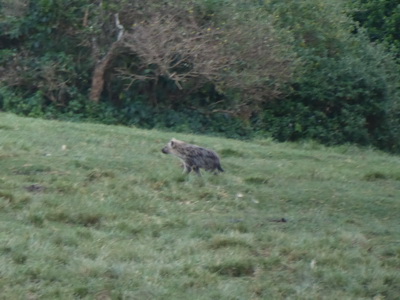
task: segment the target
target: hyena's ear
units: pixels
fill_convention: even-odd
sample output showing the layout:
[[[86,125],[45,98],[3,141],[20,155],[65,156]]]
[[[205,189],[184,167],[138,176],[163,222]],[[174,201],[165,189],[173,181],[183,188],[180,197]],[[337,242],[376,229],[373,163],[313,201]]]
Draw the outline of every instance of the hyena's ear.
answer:
[[[174,138],[172,138],[170,142],[170,146],[173,147],[174,147],[175,143],[176,143],[176,139]]]

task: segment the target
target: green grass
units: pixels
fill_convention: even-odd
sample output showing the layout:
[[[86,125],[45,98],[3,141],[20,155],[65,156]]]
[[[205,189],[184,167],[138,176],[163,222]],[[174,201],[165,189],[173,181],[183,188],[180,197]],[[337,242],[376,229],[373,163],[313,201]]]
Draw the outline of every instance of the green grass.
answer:
[[[398,299],[400,290],[400,157],[351,146],[328,148],[314,143],[278,144],[265,139],[249,142],[122,127],[71,123],[22,118],[0,112],[0,299],[249,299]],[[217,176],[203,172],[203,177],[182,175],[179,160],[161,153],[161,148],[173,137],[211,148],[220,153],[225,173]]]

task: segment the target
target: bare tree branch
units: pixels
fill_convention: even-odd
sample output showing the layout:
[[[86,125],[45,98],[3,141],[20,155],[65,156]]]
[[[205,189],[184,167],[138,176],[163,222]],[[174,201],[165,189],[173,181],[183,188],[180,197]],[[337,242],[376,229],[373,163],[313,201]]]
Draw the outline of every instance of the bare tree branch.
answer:
[[[195,78],[200,81],[212,81],[220,73],[222,68],[228,66],[220,57],[221,52],[216,37],[217,34],[215,30],[207,29],[202,28],[192,21],[179,22],[175,16],[171,15],[155,15],[149,20],[141,24],[137,24],[132,32],[127,33],[124,43],[125,47],[131,52],[136,54],[140,59],[143,65],[148,67],[151,73],[144,76],[141,69],[133,70],[119,70],[120,74],[124,77],[133,81],[137,80],[150,79],[156,80],[157,77],[164,76],[174,81],[177,86],[182,90],[182,84],[189,79]]]
[[[89,99],[94,102],[98,102],[100,98],[102,92],[104,88],[104,75],[108,67],[111,62],[118,54],[119,50],[123,44],[124,28],[120,23],[118,14],[114,15],[115,20],[115,24],[118,29],[118,33],[117,40],[114,42],[112,44],[105,55],[98,61],[93,72],[92,81]],[[93,44],[94,53],[99,53],[98,47],[95,38]]]

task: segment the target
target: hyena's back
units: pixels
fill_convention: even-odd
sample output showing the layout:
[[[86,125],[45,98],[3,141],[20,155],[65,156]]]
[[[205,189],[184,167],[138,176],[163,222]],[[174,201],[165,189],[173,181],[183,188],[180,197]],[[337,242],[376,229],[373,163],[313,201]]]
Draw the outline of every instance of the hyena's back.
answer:
[[[216,152],[212,150],[194,145],[188,147],[186,159],[185,159],[187,164],[192,167],[196,167],[203,168],[207,171],[215,171],[224,172],[220,162],[220,159]]]

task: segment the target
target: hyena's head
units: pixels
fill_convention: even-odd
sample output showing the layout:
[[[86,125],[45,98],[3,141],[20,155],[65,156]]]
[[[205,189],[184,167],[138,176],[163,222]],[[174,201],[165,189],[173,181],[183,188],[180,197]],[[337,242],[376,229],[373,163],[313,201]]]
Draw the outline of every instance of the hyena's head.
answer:
[[[178,139],[172,138],[168,144],[161,150],[164,154],[175,154],[176,156],[176,149],[180,147],[185,144],[185,142],[177,140]]]

